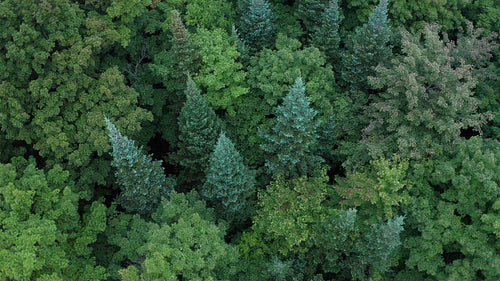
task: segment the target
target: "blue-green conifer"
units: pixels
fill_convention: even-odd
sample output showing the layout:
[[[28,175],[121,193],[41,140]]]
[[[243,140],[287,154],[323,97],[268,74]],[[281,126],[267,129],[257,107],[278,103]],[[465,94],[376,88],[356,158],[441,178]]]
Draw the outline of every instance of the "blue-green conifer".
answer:
[[[314,154],[318,139],[317,130],[319,123],[314,119],[318,112],[310,107],[311,99],[305,95],[305,85],[301,77],[298,77],[288,93],[284,98],[282,104],[277,107],[276,112],[277,117],[274,127],[266,134],[262,135],[265,141],[260,147],[269,154],[265,164],[268,169],[269,174],[280,174],[287,178],[294,178],[302,175],[306,175],[313,171],[322,159]]]
[[[311,37],[311,44],[317,47],[324,52],[329,59],[335,61],[339,56],[339,49],[340,39],[339,30],[340,24],[342,20],[341,10],[338,0],[330,0],[322,13],[319,25],[314,27],[314,31]]]
[[[242,39],[248,48],[248,51],[252,54],[257,52],[265,47],[270,47],[273,45],[275,33],[275,29],[273,25],[273,15],[270,3],[266,0],[244,0],[242,15],[240,22],[240,34]]]
[[[202,188],[202,193],[220,215],[229,222],[243,222],[249,217],[252,204],[250,202],[251,198],[255,192],[255,181],[248,168],[243,162],[243,159],[229,138],[223,133],[221,133],[214,150],[210,157],[207,172],[206,181]]]
[[[387,17],[388,11],[388,0],[380,0],[379,4],[369,18],[367,23],[356,30],[354,34],[349,37],[346,43],[348,50],[343,58],[344,70],[342,74],[342,79],[354,88],[358,90],[364,90],[368,88],[367,76],[373,76],[375,72],[374,68],[380,63],[387,63],[392,55],[392,49],[389,44],[391,31],[390,30],[389,21]]]
[[[109,132],[110,141],[113,148],[112,156],[113,156],[112,166],[116,168],[115,174],[117,182],[122,189],[117,201],[127,212],[145,214],[149,214],[156,208],[162,197],[168,197],[174,185],[173,180],[167,179],[162,166],[162,161],[153,160],[151,156],[144,153],[142,147],[136,146],[134,141],[129,139],[121,133],[109,119],[105,117],[105,121]]]

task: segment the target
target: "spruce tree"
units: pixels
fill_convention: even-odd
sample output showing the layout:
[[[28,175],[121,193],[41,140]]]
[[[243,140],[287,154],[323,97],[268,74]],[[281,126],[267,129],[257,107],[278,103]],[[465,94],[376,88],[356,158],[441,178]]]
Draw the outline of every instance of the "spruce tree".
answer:
[[[173,157],[175,161],[185,168],[186,181],[194,182],[204,179],[208,160],[217,140],[220,130],[221,124],[213,109],[211,108],[206,99],[201,93],[192,79],[188,77],[186,91],[185,89],[186,100],[178,118],[179,134],[178,152]]]
[[[244,42],[248,47],[250,53],[252,54],[257,52],[265,47],[269,47],[272,46],[274,40],[275,30],[273,24],[273,15],[270,4],[267,0],[244,0],[243,6],[242,17],[240,20],[240,28],[241,36]]]
[[[238,152],[229,138],[226,137],[224,133],[221,133],[214,150],[210,157],[207,172],[206,181],[202,189],[202,193],[212,204],[217,212],[225,219],[230,222],[241,222],[246,220],[250,214],[249,210],[251,209],[250,199],[255,190],[254,182],[254,178],[249,174],[249,170],[243,162],[243,159]]]
[[[342,17],[340,13],[341,9],[338,0],[330,0],[322,13],[319,25],[315,26],[313,34],[311,36],[311,43],[318,48],[323,51],[330,60],[336,61],[339,56],[339,46],[340,42],[339,27],[342,20]]]
[[[277,117],[275,125],[268,134],[263,134],[264,142],[260,147],[269,154],[265,164],[268,169],[269,174],[280,174],[287,178],[292,178],[307,174],[313,170],[320,161],[320,157],[313,155],[318,138],[316,131],[319,123],[314,119],[318,112],[310,107],[311,99],[305,95],[305,85],[300,76],[299,76],[287,95],[283,98],[283,103],[277,107],[276,112]]]
[[[369,18],[367,23],[356,30],[354,34],[349,37],[346,43],[348,51],[343,57],[343,64],[345,69],[342,73],[342,79],[356,90],[365,90],[369,88],[367,77],[375,74],[374,68],[379,64],[388,62],[392,55],[392,51],[389,45],[391,31],[390,30],[389,21],[387,17],[388,11],[388,0],[380,0],[379,4]]]
[[[173,180],[167,180],[162,165],[162,161],[152,160],[151,155],[145,154],[142,148],[135,145],[135,142],[122,135],[113,123],[105,116],[105,120],[109,133],[110,141],[113,148],[112,156],[113,156],[112,166],[116,168],[115,176],[117,182],[121,188],[121,192],[117,201],[129,213],[149,214],[156,208],[162,197],[168,197],[174,185]]]

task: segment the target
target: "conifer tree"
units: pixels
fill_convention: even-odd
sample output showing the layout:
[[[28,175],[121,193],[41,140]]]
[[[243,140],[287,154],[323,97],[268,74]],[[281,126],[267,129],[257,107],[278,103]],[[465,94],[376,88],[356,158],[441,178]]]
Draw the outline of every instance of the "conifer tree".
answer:
[[[314,119],[318,112],[310,107],[311,99],[305,95],[305,85],[300,76],[299,76],[287,95],[283,98],[283,103],[277,107],[276,112],[277,117],[276,122],[271,131],[262,135],[265,141],[260,147],[269,154],[265,164],[268,169],[269,174],[280,174],[288,178],[292,178],[307,174],[312,171],[321,159],[313,154],[318,138],[316,131],[319,123]]]
[[[133,213],[148,214],[153,211],[163,197],[169,196],[174,184],[172,180],[167,180],[161,165],[162,161],[152,160],[151,155],[145,154],[141,147],[136,146],[134,141],[129,139],[121,133],[109,119],[105,116],[105,120],[109,133],[110,141],[113,148],[112,156],[113,156],[112,166],[116,168],[115,174],[117,182],[120,186],[122,191],[117,200],[120,205],[127,211]]]
[[[315,26],[313,34],[311,36],[311,41],[312,45],[316,46],[321,50],[325,52],[326,56],[331,60],[336,60],[339,56],[339,46],[340,42],[339,27],[342,20],[341,11],[338,0],[330,0],[322,13],[319,26]]]
[[[273,15],[270,4],[267,0],[245,0],[241,18],[240,25],[241,36],[245,44],[248,46],[250,53],[255,53],[263,48],[272,46],[274,40],[275,30],[273,24]]]
[[[179,150],[173,157],[175,161],[185,168],[185,175],[189,181],[198,181],[204,178],[208,160],[215,145],[220,132],[221,124],[213,109],[211,108],[206,99],[201,93],[192,79],[188,76],[187,86],[185,93],[187,99],[181,111],[178,119],[179,131]]]
[[[206,181],[202,189],[202,193],[212,204],[217,212],[225,219],[230,222],[244,221],[250,214],[251,205],[249,200],[255,191],[254,178],[249,174],[249,170],[243,162],[243,159],[238,152],[229,138],[226,137],[224,133],[221,133],[214,151],[211,155],[208,168]]]
[[[353,35],[349,37],[346,43],[348,50],[343,59],[343,64],[345,69],[342,74],[342,79],[354,88],[358,90],[363,90],[369,88],[367,81],[367,77],[375,74],[374,68],[379,64],[388,62],[392,55],[391,46],[388,45],[390,40],[390,30],[389,21],[387,17],[388,11],[388,0],[380,0],[379,4],[369,18],[367,23],[357,29]]]

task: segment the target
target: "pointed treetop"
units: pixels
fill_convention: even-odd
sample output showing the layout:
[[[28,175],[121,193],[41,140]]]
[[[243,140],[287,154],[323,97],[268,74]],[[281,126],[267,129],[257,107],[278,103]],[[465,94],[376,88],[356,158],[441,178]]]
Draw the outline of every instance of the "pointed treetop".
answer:
[[[173,36],[173,40],[178,40],[178,41],[182,40],[186,40],[189,38],[189,34],[184,25],[181,18],[179,13],[177,10],[173,10],[171,14],[172,20],[170,26],[172,29]]]
[[[188,74],[188,78],[187,78],[185,94],[186,94],[186,98],[189,99],[193,97],[194,96],[201,95],[201,92],[197,86],[195,82],[192,78],[190,74]]]
[[[388,0],[380,0],[379,5],[375,8],[373,12],[370,16],[368,20],[368,25],[373,28],[382,30],[389,22],[388,17]]]

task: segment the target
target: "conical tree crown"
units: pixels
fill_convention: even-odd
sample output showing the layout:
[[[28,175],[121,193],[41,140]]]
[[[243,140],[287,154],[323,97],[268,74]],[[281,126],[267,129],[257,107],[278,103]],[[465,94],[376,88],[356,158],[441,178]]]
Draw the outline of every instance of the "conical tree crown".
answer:
[[[249,199],[255,190],[254,183],[254,178],[249,174],[249,170],[243,162],[243,159],[229,138],[226,137],[224,133],[221,133],[213,153],[211,155],[209,162],[206,181],[203,187],[202,193],[213,205],[218,212],[228,221],[240,221],[245,220],[248,216],[248,209],[250,205]]]
[[[389,21],[387,17],[388,9],[388,0],[380,0],[379,4],[369,18],[367,23],[357,30],[353,35],[349,37],[346,43],[348,51],[343,60],[345,69],[342,74],[343,80],[358,90],[363,90],[369,88],[366,77],[374,75],[374,68],[381,63],[383,64],[388,62],[392,55],[392,47],[388,45],[390,40],[390,30]]]
[[[173,180],[167,179],[160,161],[153,160],[151,156],[144,153],[141,147],[137,147],[133,141],[124,136],[108,118],[104,118],[109,132],[110,141],[113,148],[112,156],[113,156],[112,166],[116,168],[115,174],[117,182],[120,186],[122,190],[117,200],[127,211],[132,213],[149,214],[156,208],[162,197],[168,197],[174,185]]]
[[[311,36],[311,43],[317,47],[325,53],[329,59],[334,60],[338,58],[340,40],[339,29],[342,18],[340,11],[339,0],[330,0],[327,5],[321,16],[320,24],[316,27],[314,32]]]
[[[311,99],[305,95],[305,85],[301,77],[298,77],[288,93],[284,98],[282,104],[277,107],[276,112],[277,117],[275,125],[269,133],[263,135],[265,143],[261,145],[262,149],[270,154],[266,163],[269,170],[270,174],[282,174],[286,177],[294,177],[306,174],[311,171],[315,163],[319,161],[318,157],[312,155],[314,149],[316,145],[318,137],[316,131],[319,123],[314,119],[318,112],[310,107]]]
[[[185,93],[187,98],[181,111],[178,119],[179,131],[179,150],[175,157],[179,163],[187,169],[192,180],[203,178],[209,156],[212,151],[220,132],[220,123],[214,111],[209,105],[206,99],[202,94],[191,77],[188,77],[186,89]]]
[[[273,16],[270,4],[267,0],[248,0],[246,10],[245,10],[241,20],[240,29],[242,38],[248,47],[250,52],[254,53],[262,49],[262,48],[272,46],[274,35]]]

